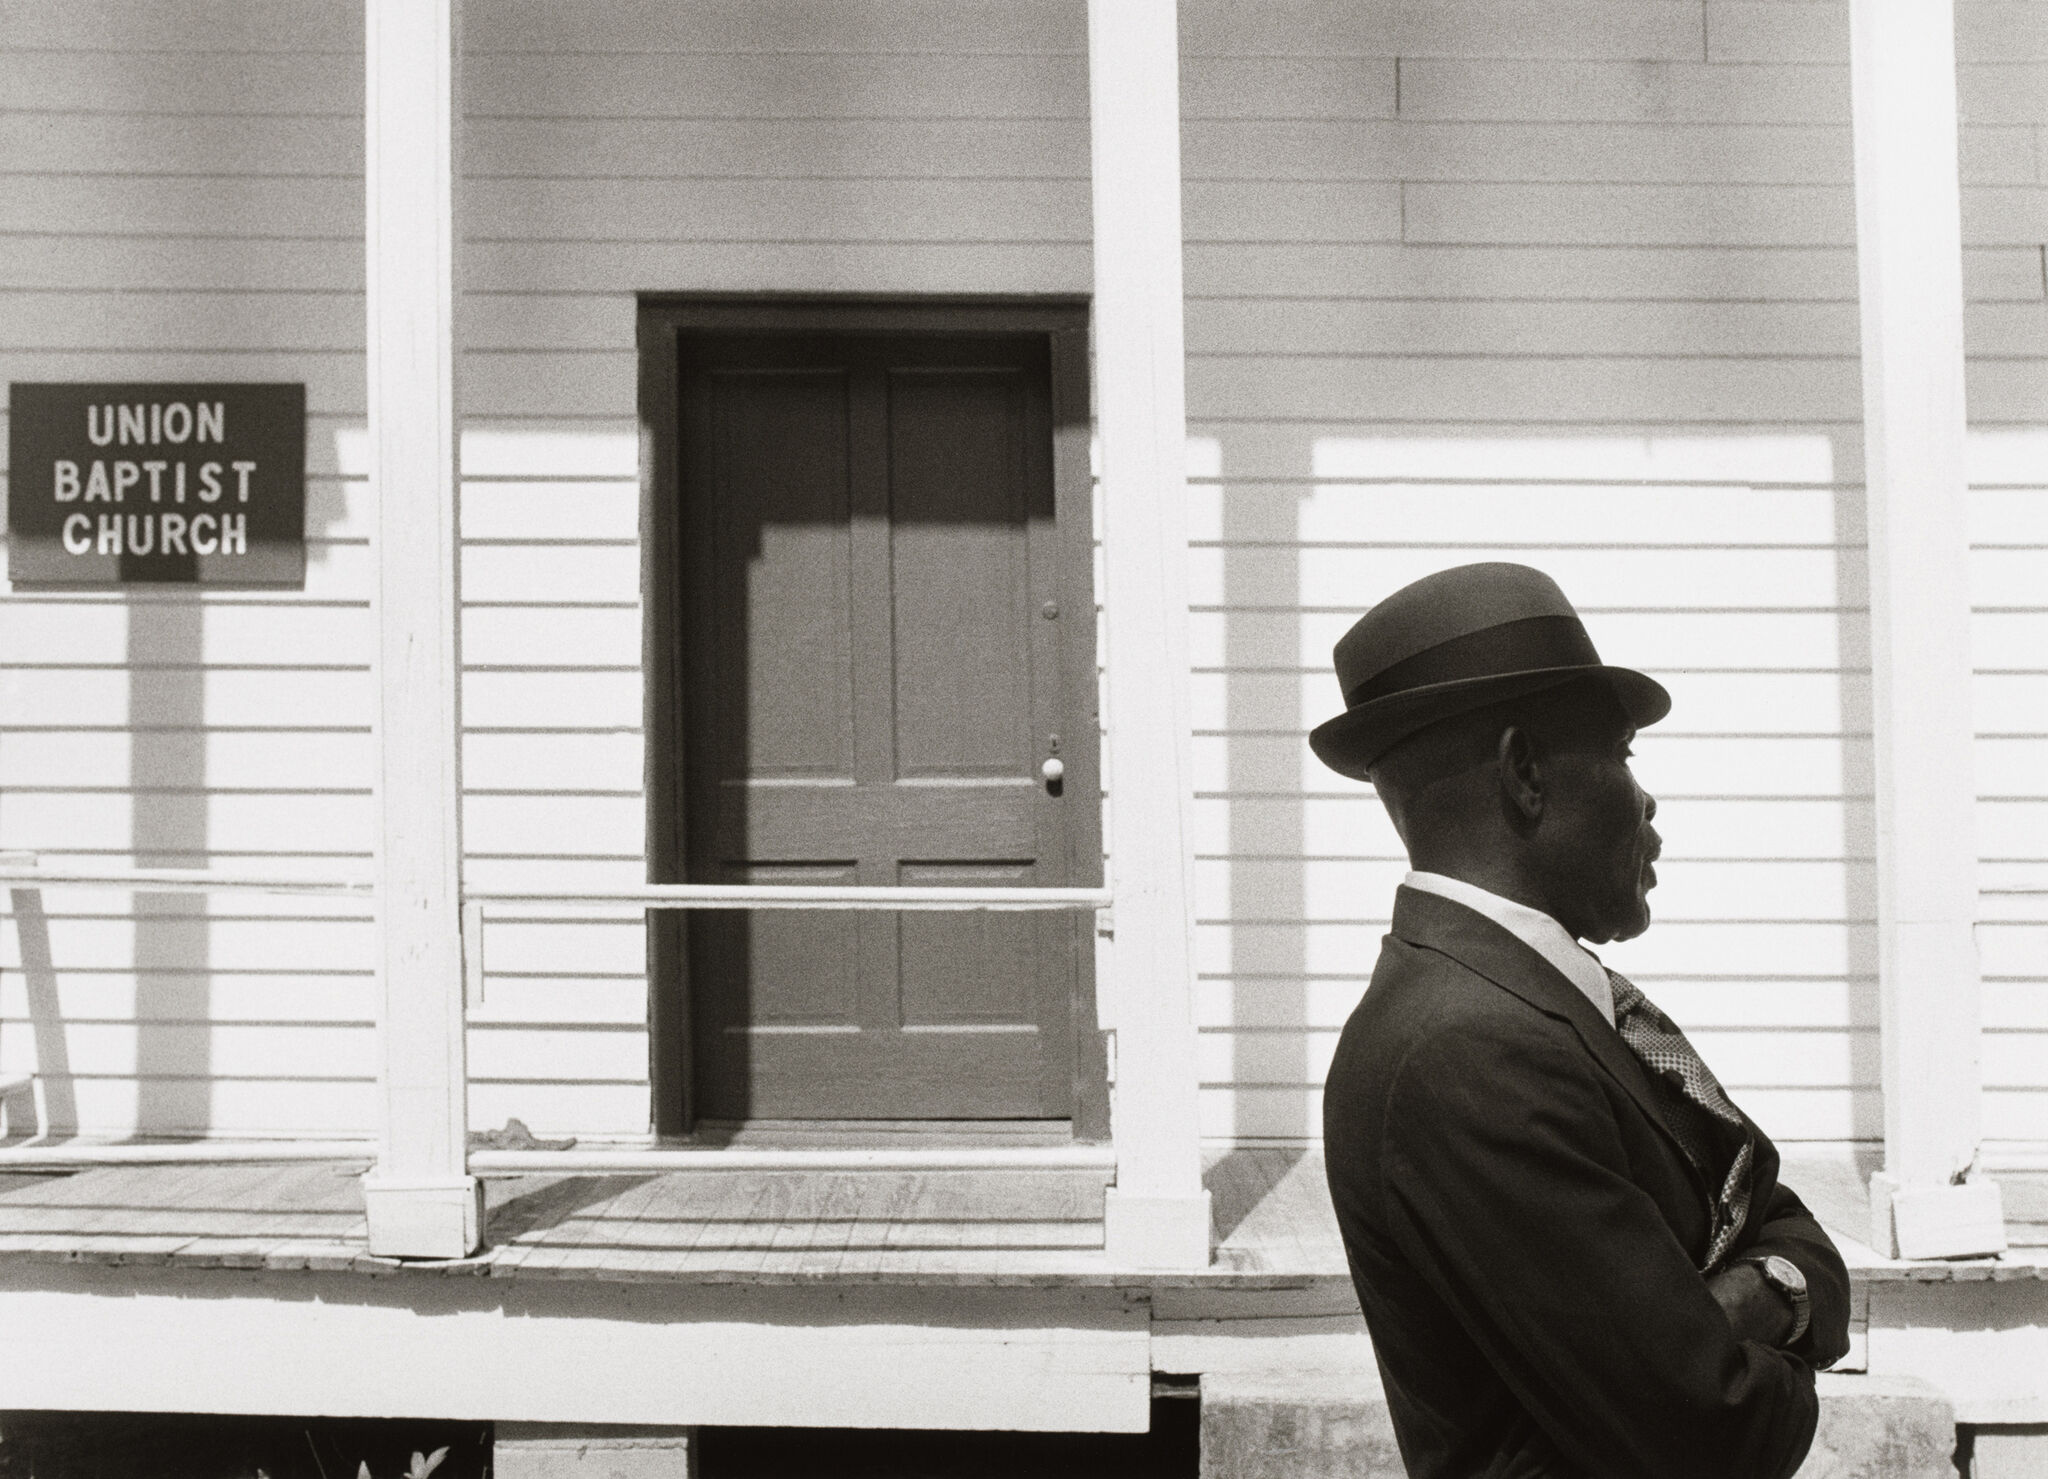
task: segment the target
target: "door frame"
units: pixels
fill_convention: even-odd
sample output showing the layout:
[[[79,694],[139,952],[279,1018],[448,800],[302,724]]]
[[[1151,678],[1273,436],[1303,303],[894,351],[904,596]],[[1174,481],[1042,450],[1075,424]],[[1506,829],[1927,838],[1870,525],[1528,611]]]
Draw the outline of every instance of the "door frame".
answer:
[[[687,331],[1016,336],[1040,337],[1049,348],[1054,499],[1060,607],[1080,618],[1061,623],[1059,682],[1078,721],[1063,742],[1068,785],[1097,804],[1076,806],[1068,826],[1068,883],[1099,888],[1102,877],[1100,714],[1096,641],[1088,299],[1075,297],[641,293],[636,330],[639,381],[646,829],[648,882],[683,882],[684,721],[678,335]],[[696,1124],[687,951],[688,910],[650,911],[648,929],[648,1010],[652,1128],[658,1137],[687,1137]],[[1110,1139],[1107,1051],[1096,1006],[1095,919],[1076,911],[1071,935],[1073,1139],[1102,1144]]]

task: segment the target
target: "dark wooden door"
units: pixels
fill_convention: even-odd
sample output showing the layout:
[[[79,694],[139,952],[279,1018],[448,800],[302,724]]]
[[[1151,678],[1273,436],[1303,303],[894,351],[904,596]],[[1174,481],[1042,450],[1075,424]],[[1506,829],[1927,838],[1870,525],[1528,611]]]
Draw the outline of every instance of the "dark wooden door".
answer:
[[[1042,336],[683,334],[680,341],[682,633],[683,855],[692,881],[820,884],[1062,885],[1068,881],[1068,813],[1097,799],[1046,785],[1040,767],[1093,712],[1068,712],[1058,658],[1062,626],[1094,615],[1060,611],[1047,353]],[[689,917],[687,952],[697,1113],[711,1119],[1063,1118],[1071,1114],[1078,919],[1063,914],[709,910]]]

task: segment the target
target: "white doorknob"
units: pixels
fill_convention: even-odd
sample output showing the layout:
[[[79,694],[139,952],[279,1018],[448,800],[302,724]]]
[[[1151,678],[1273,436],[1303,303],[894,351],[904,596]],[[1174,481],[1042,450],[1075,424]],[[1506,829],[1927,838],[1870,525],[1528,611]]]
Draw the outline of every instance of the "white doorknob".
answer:
[[[1050,757],[1043,761],[1040,769],[1043,780],[1048,783],[1060,782],[1064,774],[1064,763],[1059,757]]]

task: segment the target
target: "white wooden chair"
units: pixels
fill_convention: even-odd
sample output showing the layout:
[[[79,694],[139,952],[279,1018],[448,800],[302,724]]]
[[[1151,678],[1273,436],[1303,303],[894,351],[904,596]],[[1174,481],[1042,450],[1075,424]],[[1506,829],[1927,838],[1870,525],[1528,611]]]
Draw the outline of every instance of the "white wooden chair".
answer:
[[[33,1072],[0,1073],[0,1137],[10,1136],[16,1131],[15,1118],[12,1107],[18,1095],[33,1092],[35,1076]],[[38,855],[26,852],[0,852],[0,866],[11,868],[34,868],[38,862]],[[36,1123],[37,1111],[31,1107],[31,1124]]]

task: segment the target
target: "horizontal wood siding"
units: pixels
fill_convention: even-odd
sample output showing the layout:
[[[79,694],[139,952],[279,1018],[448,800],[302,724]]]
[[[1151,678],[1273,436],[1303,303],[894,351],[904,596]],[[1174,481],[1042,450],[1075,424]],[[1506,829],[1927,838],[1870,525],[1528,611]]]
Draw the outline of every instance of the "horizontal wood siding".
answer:
[[[645,875],[635,295],[643,291],[1078,292],[1089,284],[1086,79],[1081,5],[618,3],[576,7],[500,2],[464,14],[463,697],[467,875],[487,885],[639,883]],[[274,377],[308,382],[313,556],[303,596],[10,598],[0,608],[0,846],[110,861],[363,863],[369,855],[368,509],[363,482],[361,11],[307,2],[257,7],[96,3],[10,14],[0,79],[11,110],[0,122],[0,367],[10,379]],[[0,1071],[66,1048],[77,1122],[94,1131],[370,1130],[369,916],[233,900],[148,902],[52,893],[41,979],[34,922],[0,962]],[[485,929],[485,1000],[471,1012],[472,1121],[586,1135],[643,1132],[649,1123],[645,930],[632,916],[492,920]]]
[[[1860,416],[1844,6],[1781,0],[1380,0],[1351,6],[1183,0],[1183,41],[1203,1131],[1214,1138],[1310,1140],[1332,1038],[1364,985],[1401,863],[1377,802],[1308,759],[1302,735],[1337,706],[1327,650],[1355,613],[1403,580],[1466,559],[1522,558],[1559,575],[1609,657],[1655,671],[1678,707],[1638,748],[1670,846],[1654,931],[1614,953],[1687,1026],[1748,1107],[1787,1140],[1879,1134]],[[646,857],[634,300],[641,291],[1085,293],[1090,257],[1084,7],[1078,2],[494,1],[464,14],[464,820],[473,880],[639,882]],[[9,378],[280,378],[308,383],[311,564],[303,594],[8,596],[0,610],[0,847],[110,862],[360,866],[369,856],[369,561],[363,439],[360,10],[345,5],[86,2],[10,9],[0,57],[0,369]],[[41,1064],[48,1118],[99,1132],[337,1133],[372,1129],[369,917],[347,906],[53,892],[16,902],[0,952],[0,1071]],[[2036,5],[1964,0],[1959,9],[1986,882],[2048,880],[2043,560],[2048,557],[2047,44]],[[629,916],[492,921],[471,1047],[474,1121],[591,1136],[647,1126],[645,933]],[[1987,1130],[2048,1140],[2048,906],[2004,897],[1986,906]]]
[[[1087,134],[1080,6],[925,5],[867,0],[852,6],[620,3],[570,9],[540,4],[495,4],[466,16],[464,198],[468,274],[462,392],[472,426],[498,439],[488,477],[471,464],[464,505],[466,844],[474,879],[638,883],[646,878],[635,304],[638,292],[1076,292],[1088,287]],[[517,1114],[539,1131],[644,1131],[649,1115],[645,931],[630,919],[499,921],[486,926],[486,1022],[472,1041],[473,1104],[482,1123]]]
[[[1981,883],[1985,889],[2037,888],[2043,896],[1986,894],[1978,934],[1984,977],[1984,1132],[1995,1140],[2048,1143],[2048,779],[2043,778],[2043,756],[2048,750],[2048,601],[2043,598],[2043,573],[2048,570],[2048,403],[2031,420],[1978,435],[1972,573],[1978,823]]]
[[[281,379],[308,383],[308,574],[304,592],[11,594],[0,602],[0,847],[76,864],[362,870],[370,859],[369,512],[360,454],[363,413],[361,12],[309,3],[254,7],[93,3],[11,8],[0,32],[0,172],[0,380]],[[38,1070],[38,1130],[95,1134],[348,1134],[375,1131],[372,922],[365,905],[230,895],[209,898],[57,889],[11,892],[0,942],[0,1071]],[[8,1135],[29,1133],[19,1103],[9,1106]]]
[[[1845,5],[1791,3],[1246,6],[1191,0],[1183,8],[1194,571],[1203,1128],[1212,1137],[1303,1140],[1319,1133],[1319,1087],[1337,1032],[1364,986],[1404,863],[1371,790],[1326,773],[1304,750],[1304,731],[1339,708],[1328,650],[1357,613],[1403,581],[1466,560],[1519,559],[1552,571],[1584,612],[1605,657],[1652,671],[1674,692],[1674,714],[1636,746],[1668,846],[1650,934],[1608,952],[1683,1024],[1747,1108],[1787,1141],[1879,1137],[1868,649]],[[1982,726],[1985,742],[1986,855],[2046,877],[2038,742],[2048,708],[2041,499],[2048,346],[2043,270],[2047,35],[2033,5],[1960,4],[1970,395],[1978,476]],[[2048,1137],[2046,908],[2042,924],[1986,925],[1988,1130]]]

